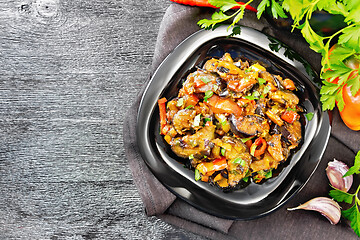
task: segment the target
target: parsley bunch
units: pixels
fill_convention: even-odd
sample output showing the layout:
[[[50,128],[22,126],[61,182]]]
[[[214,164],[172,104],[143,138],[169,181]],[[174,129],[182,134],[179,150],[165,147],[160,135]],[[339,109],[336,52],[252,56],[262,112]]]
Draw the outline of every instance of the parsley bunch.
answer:
[[[360,62],[360,0],[262,0],[257,7],[257,17],[260,18],[265,11],[270,12],[274,18],[284,18],[291,17],[293,21],[293,29],[299,29],[304,39],[308,42],[311,49],[322,55],[322,67],[320,76],[323,80],[323,85],[320,92],[323,106],[323,110],[332,110],[336,103],[341,112],[345,104],[344,102],[342,92],[345,85],[349,86],[353,97],[359,91],[360,87],[359,65],[352,69],[347,63],[350,59],[354,59]],[[246,4],[242,6],[238,3],[234,0],[208,0],[210,4],[220,8],[220,10],[212,15],[211,19],[203,19],[198,22],[201,28],[210,29],[214,29],[222,23],[227,22],[232,19],[232,21],[228,29],[232,29],[230,36],[240,33],[240,27],[234,25],[242,19],[244,15],[245,6],[249,4],[254,0],[249,0]],[[343,15],[346,26],[330,36],[322,36],[314,30],[310,24],[310,20],[314,11],[324,11],[336,15]],[[241,7],[236,11],[230,9],[231,8],[238,5]],[[331,48],[334,43],[336,43],[337,48]],[[229,14],[224,13],[229,12]]]
[[[356,193],[351,194],[334,188],[334,189],[330,191],[329,195],[335,200],[339,202],[344,202],[349,204],[353,204],[351,207],[346,210],[342,210],[342,216],[347,219],[351,221],[351,226],[355,233],[360,237],[360,212],[359,210],[360,200],[358,195],[360,190],[360,184],[355,192]],[[354,164],[343,177],[349,176],[355,174],[360,174],[360,151],[359,151],[356,156],[354,162]]]

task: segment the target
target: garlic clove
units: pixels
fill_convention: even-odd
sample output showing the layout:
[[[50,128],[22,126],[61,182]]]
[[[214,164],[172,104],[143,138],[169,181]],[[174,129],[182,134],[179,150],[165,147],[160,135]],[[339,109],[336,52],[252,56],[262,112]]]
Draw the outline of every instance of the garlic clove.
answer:
[[[326,173],[328,178],[330,182],[333,187],[342,191],[346,192],[350,189],[353,182],[353,177],[352,175],[345,177],[342,176],[349,170],[348,166],[344,163],[335,159],[334,160],[334,161],[328,163],[328,165],[326,169]]]
[[[301,209],[306,210],[311,210],[316,211],[320,213],[327,218],[330,222],[330,223],[334,225],[338,223],[340,219],[341,215],[341,209],[338,203],[331,199],[326,197],[319,197],[312,199],[305,203],[300,205],[300,206],[293,208],[288,208],[289,211]]]

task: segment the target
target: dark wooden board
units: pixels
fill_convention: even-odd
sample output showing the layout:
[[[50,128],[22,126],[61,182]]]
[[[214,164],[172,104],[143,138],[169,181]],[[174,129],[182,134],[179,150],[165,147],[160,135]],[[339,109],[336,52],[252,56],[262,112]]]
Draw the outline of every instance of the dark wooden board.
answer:
[[[202,239],[201,237],[172,226],[154,217],[146,217],[141,200],[132,180],[124,153],[122,132],[124,115],[149,74],[159,25],[163,15],[170,2],[157,0],[144,1],[38,0],[9,1],[1,0],[0,5],[0,194],[0,239],[181,239]]]

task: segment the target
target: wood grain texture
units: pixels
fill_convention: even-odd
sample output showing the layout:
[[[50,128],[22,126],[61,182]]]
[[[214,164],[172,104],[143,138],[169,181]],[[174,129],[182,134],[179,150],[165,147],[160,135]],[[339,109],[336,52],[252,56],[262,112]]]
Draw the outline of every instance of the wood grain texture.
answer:
[[[73,0],[23,0],[7,1],[1,0],[0,5],[0,202],[0,239],[203,239],[198,236],[172,226],[154,217],[145,216],[139,195],[133,183],[124,153],[122,133],[123,122],[126,112],[149,73],[159,24],[169,2],[161,0],[140,1],[130,0],[109,1]]]

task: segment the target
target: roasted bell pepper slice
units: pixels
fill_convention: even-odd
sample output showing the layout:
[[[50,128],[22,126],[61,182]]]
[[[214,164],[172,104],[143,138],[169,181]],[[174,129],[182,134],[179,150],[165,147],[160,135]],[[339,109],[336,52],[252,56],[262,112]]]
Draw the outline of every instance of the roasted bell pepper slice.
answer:
[[[293,123],[295,120],[299,119],[300,116],[295,111],[291,110],[287,110],[281,115],[281,119],[289,123]]]
[[[266,149],[267,145],[266,140],[261,137],[258,137],[251,146],[250,149],[250,154],[255,157],[258,157],[264,153]]]
[[[243,109],[236,103],[232,100],[227,98],[222,98],[218,96],[215,94],[214,94],[209,98],[207,99],[207,103],[208,103],[211,109],[215,114],[220,113],[224,113],[233,114],[236,116],[240,116],[242,113]]]
[[[221,158],[213,160],[212,162],[201,162],[201,163],[197,165],[196,170],[197,168],[202,175],[207,175],[207,173],[221,170],[226,168],[227,166],[227,162],[225,157],[221,157]]]

